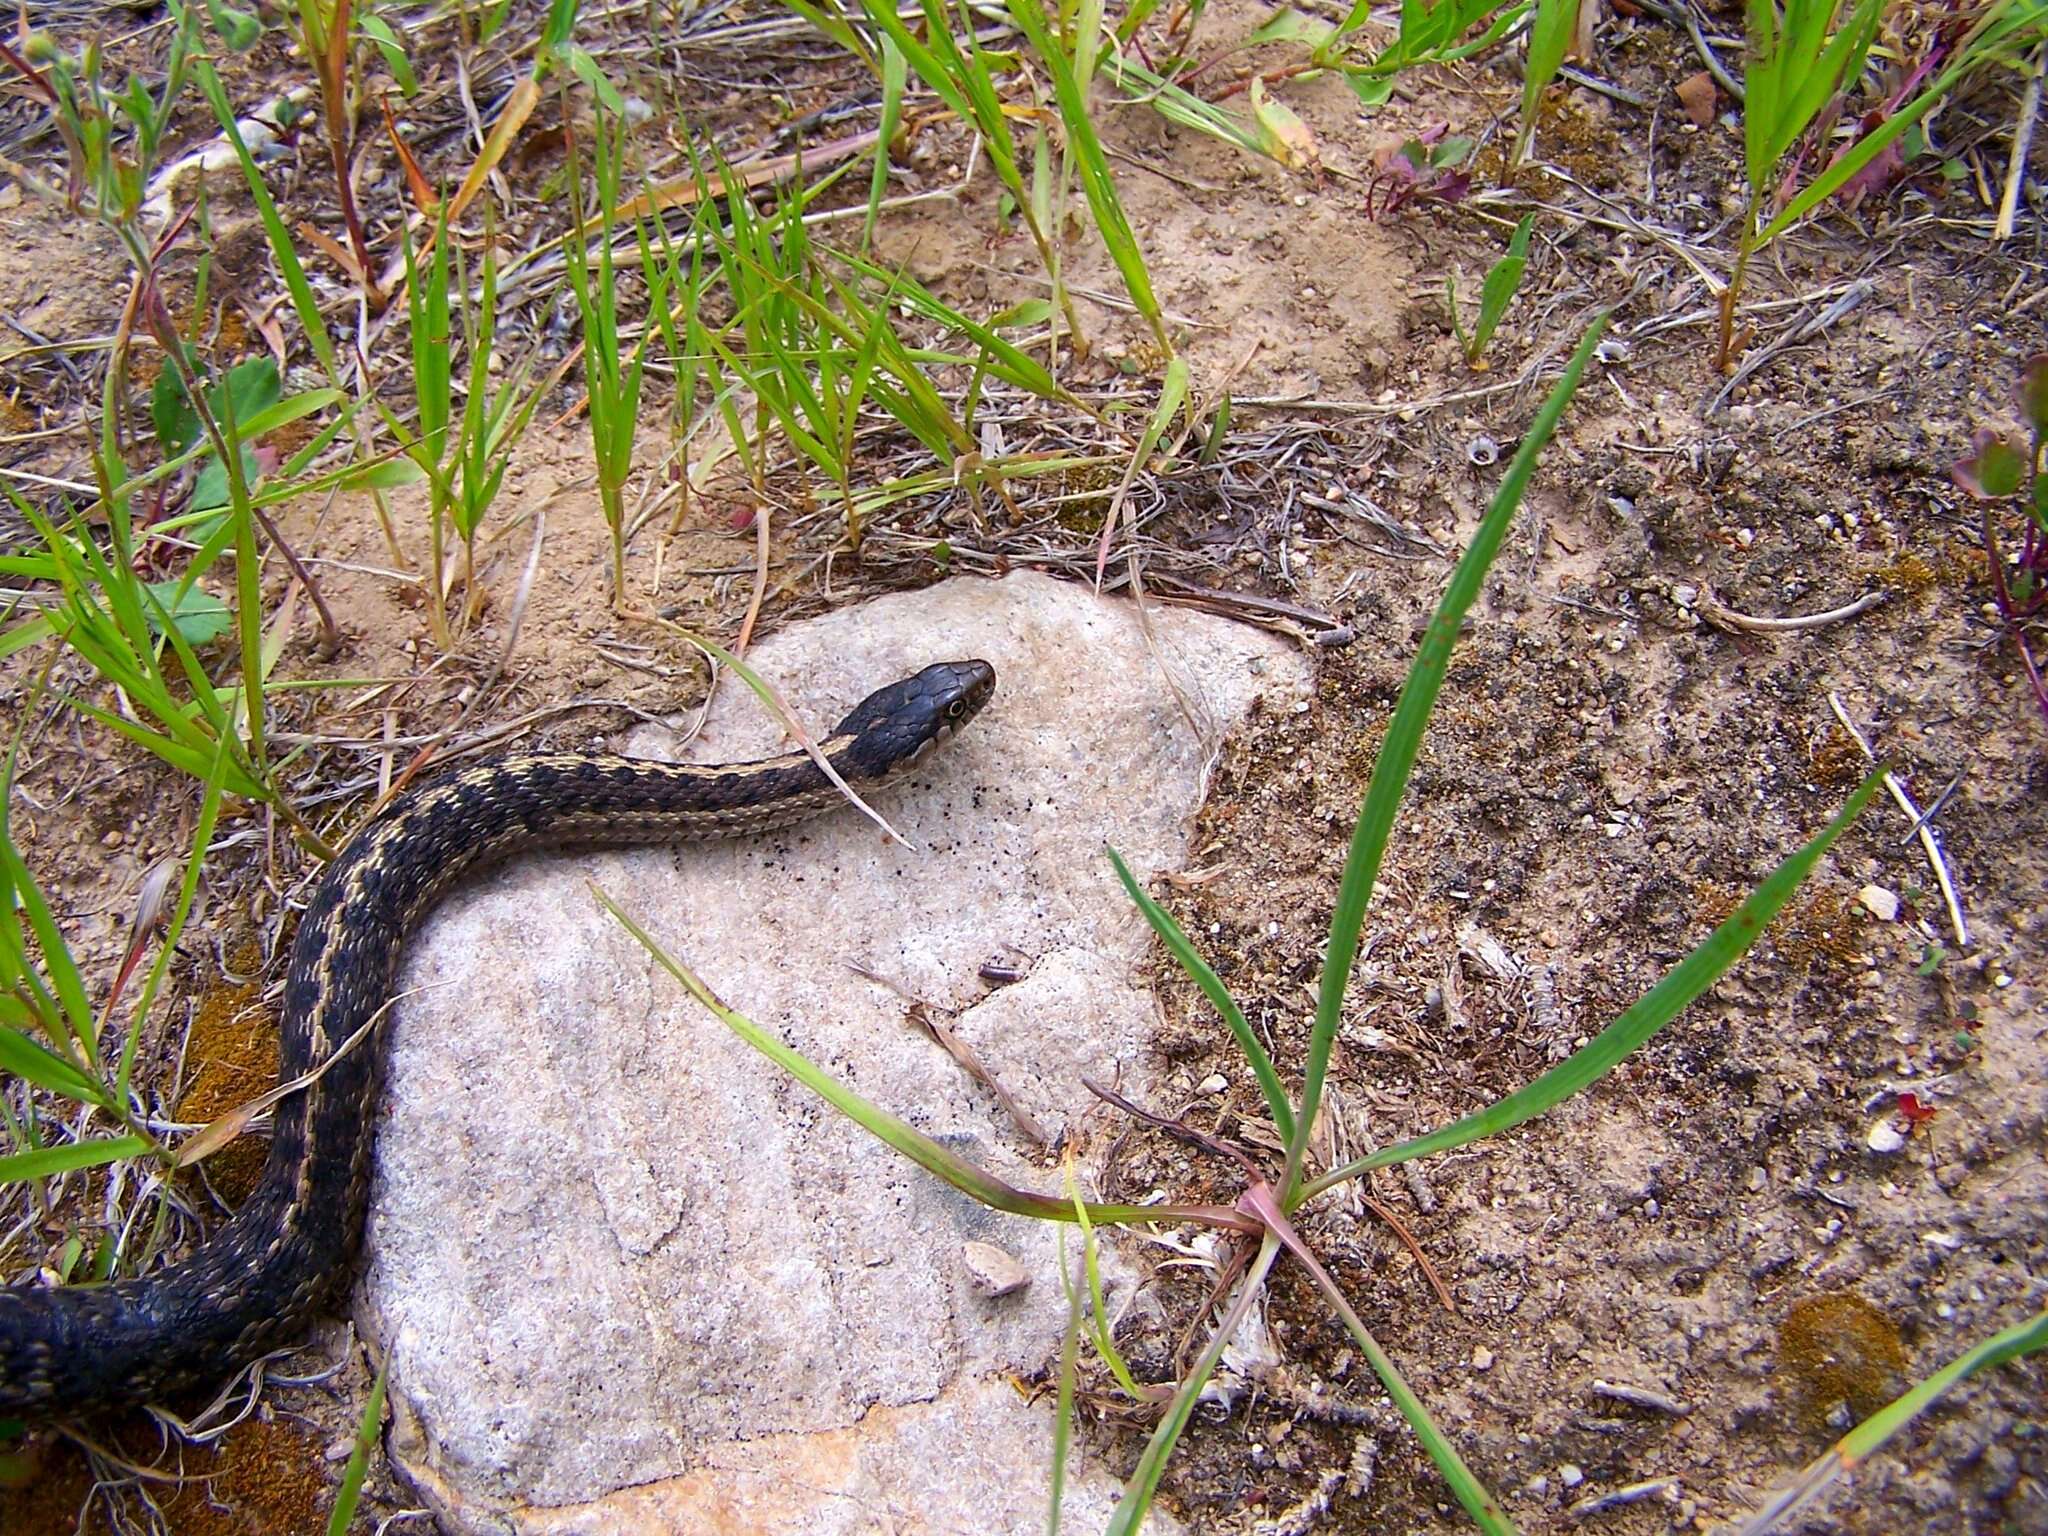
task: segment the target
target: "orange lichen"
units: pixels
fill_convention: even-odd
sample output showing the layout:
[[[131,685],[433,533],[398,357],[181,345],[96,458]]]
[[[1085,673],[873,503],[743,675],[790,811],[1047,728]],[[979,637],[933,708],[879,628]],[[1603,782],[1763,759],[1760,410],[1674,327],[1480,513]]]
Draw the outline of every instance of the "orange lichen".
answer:
[[[281,1419],[268,1422],[251,1419],[226,1436],[218,1457],[203,1472],[203,1480],[186,1484],[166,1506],[172,1529],[192,1536],[310,1536],[323,1530],[331,1489],[322,1468],[320,1441],[306,1428]]]
[[[1823,731],[1812,732],[1807,743],[1809,760],[1817,782],[1837,787],[1852,786],[1860,782],[1869,770],[1869,763],[1853,737],[1837,724]]]
[[[278,1038],[273,1018],[262,1002],[259,985],[223,983],[211,987],[200,999],[188,1046],[189,1083],[176,1108],[180,1118],[189,1122],[207,1122],[266,1092],[275,1082],[278,1059]],[[206,1159],[206,1172],[214,1187],[233,1204],[253,1190],[266,1158],[265,1144],[245,1136]]]
[[[1808,1428],[1818,1433],[1839,1429],[1830,1417],[1841,1403],[1856,1421],[1867,1417],[1893,1398],[1903,1387],[1907,1358],[1897,1330],[1880,1310],[1852,1292],[1836,1292],[1808,1298],[1793,1305],[1778,1330],[1778,1363],[1796,1401],[1789,1404]]]
[[[1855,929],[1857,923],[1847,898],[1841,891],[1822,890],[1808,895],[1804,901],[1780,915],[1777,927],[1777,949],[1785,959],[1801,964],[1847,968],[1861,963],[1862,951]]]
[[[149,1485],[168,1528],[182,1536],[311,1536],[324,1530],[332,1491],[316,1433],[295,1421],[251,1419],[228,1432],[217,1452],[189,1445],[173,1458],[158,1453],[155,1432],[138,1418],[106,1432],[117,1455],[175,1479]],[[95,1496],[92,1472],[75,1444],[51,1443],[36,1475],[19,1488],[0,1488],[0,1529],[12,1536],[112,1536],[105,1501],[128,1498],[118,1487]]]

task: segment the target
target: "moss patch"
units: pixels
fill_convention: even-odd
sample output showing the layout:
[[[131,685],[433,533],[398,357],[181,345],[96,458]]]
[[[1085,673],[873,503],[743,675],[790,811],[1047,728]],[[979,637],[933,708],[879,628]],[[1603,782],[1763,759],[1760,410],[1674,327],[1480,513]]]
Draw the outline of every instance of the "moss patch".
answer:
[[[1837,1403],[1846,1403],[1855,1420],[1862,1420],[1896,1396],[1903,1387],[1907,1360],[1898,1332],[1883,1312],[1854,1293],[1840,1292],[1809,1298],[1794,1305],[1778,1330],[1778,1361],[1795,1401],[1791,1405],[1803,1426],[1816,1432],[1833,1432],[1828,1417]]]

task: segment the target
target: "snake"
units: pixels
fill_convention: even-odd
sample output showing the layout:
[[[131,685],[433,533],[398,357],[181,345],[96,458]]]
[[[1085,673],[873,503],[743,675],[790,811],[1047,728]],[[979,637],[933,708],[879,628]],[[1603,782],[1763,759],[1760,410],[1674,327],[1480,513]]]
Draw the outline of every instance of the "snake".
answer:
[[[995,686],[994,667],[977,660],[937,663],[869,695],[816,748],[737,765],[690,765],[592,753],[538,752],[489,759],[404,791],[365,824],[321,874],[304,907],[291,950],[280,1012],[280,1084],[302,1085],[274,1105],[266,1164],[258,1185],[231,1218],[174,1265],[104,1284],[0,1287],[0,1414],[33,1421],[155,1401],[217,1384],[243,1366],[293,1342],[347,1284],[359,1249],[370,1192],[374,1109],[383,1078],[382,1035],[406,935],[457,879],[534,848],[618,846],[756,835],[815,816],[845,801],[820,759],[848,786],[873,786],[910,770],[983,708]]]

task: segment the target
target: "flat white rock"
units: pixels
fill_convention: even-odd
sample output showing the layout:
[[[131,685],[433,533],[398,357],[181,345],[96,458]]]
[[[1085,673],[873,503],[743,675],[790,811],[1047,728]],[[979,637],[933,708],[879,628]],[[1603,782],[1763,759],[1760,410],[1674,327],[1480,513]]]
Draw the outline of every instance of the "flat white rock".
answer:
[[[955,1017],[953,1028],[1049,1134],[1099,1112],[1083,1075],[1145,1097],[1153,1004],[1139,973],[1149,938],[1101,850],[1114,843],[1142,879],[1179,864],[1218,739],[1259,698],[1286,709],[1308,688],[1304,660],[1270,636],[1186,609],[1153,616],[1160,651],[1203,726],[1191,728],[1128,604],[1023,574],[888,597],[793,626],[758,646],[752,660],[821,733],[872,689],[936,660],[984,657],[999,673],[994,702],[958,739],[877,804],[918,848],[893,845],[856,812],[745,842],[530,858],[464,886],[422,925],[400,973],[358,1320],[392,1358],[393,1453],[451,1530],[495,1533],[1040,1531],[1050,1484],[1051,1409],[1022,1401],[1007,1374],[1036,1372],[1056,1351],[1065,1312],[1049,1228],[990,1213],[891,1152],[779,1072],[698,1007],[594,901],[598,884],[729,1003],[865,1095],[1010,1183],[1059,1192],[996,1100],[906,1019],[903,998],[848,969],[856,961]],[[744,688],[728,683],[690,758],[733,762],[781,750],[780,733]],[[979,1294],[959,1256],[970,1241],[998,1245],[1039,1282],[997,1301]],[[1117,1482],[1076,1455],[1068,1476],[1070,1529],[1101,1528]],[[987,954],[1023,954],[1029,975],[993,993],[975,975]],[[659,732],[639,732],[626,749],[659,756]],[[1130,1280],[1112,1274],[1112,1309]]]

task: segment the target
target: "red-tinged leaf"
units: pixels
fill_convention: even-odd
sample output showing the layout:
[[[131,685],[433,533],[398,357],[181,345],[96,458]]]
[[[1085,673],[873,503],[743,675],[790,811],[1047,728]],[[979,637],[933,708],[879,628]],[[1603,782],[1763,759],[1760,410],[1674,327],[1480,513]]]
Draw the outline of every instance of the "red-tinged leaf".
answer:
[[[1437,122],[1406,140],[1385,142],[1374,154],[1375,169],[1382,177],[1414,183],[1420,180],[1433,164],[1432,150],[1449,132],[1448,122]]]
[[[1907,135],[1900,135],[1889,142],[1871,159],[1842,183],[1834,195],[1845,207],[1854,208],[1870,195],[1884,191],[1906,174],[1907,160],[1904,150]],[[1873,110],[1863,116],[1853,139],[1843,145],[1830,160],[1831,164],[1852,152],[1858,143],[1873,134],[1886,123],[1889,114],[1882,110]]]
[[[1973,435],[1971,455],[1956,462],[1952,468],[1952,475],[1957,484],[1971,495],[1980,499],[1999,499],[2016,494],[2024,480],[2028,462],[2023,450],[1992,428],[1981,428]]]
[[[1906,1121],[1909,1131],[1932,1120],[1938,1112],[1935,1106],[1923,1103],[1916,1093],[1908,1091],[1897,1094],[1896,1103],[1900,1116]]]
[[[2020,407],[2030,427],[2037,436],[2048,436],[2048,351],[2032,354],[2023,364],[2018,394]]]
[[[386,97],[380,92],[379,100],[390,140],[405,176],[412,201],[421,213],[431,217],[439,207],[440,197],[425,175],[399,130],[398,124]]]
[[[1473,178],[1469,171],[1459,170],[1442,174],[1426,189],[1429,196],[1443,203],[1452,204],[1460,202],[1470,193]]]

